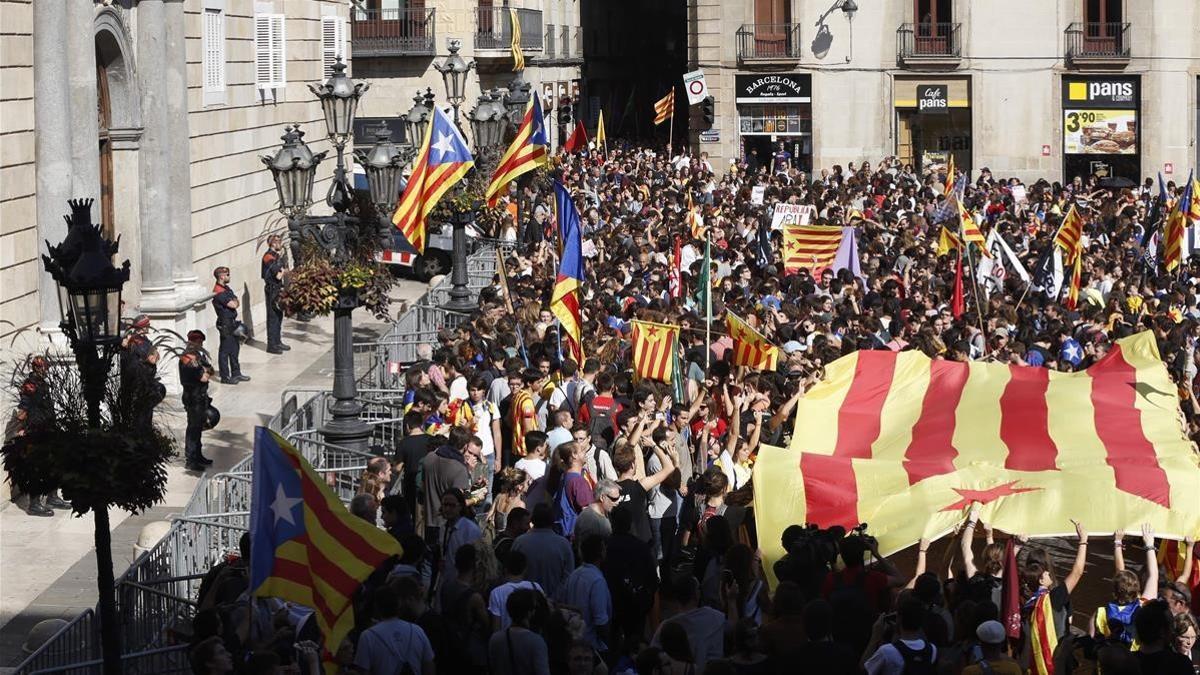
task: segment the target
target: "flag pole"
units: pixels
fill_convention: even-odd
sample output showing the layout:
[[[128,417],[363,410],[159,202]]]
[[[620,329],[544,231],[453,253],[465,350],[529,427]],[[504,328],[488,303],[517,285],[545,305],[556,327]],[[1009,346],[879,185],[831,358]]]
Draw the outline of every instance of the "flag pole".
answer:
[[[968,263],[971,273],[973,294],[976,305],[976,309],[977,319],[981,333],[984,335],[984,355],[986,355],[988,348],[986,331],[982,317],[984,309],[980,303],[977,276],[977,270],[973,261],[970,249],[970,244],[966,239],[965,231],[963,234],[963,246],[966,250]]]
[[[673,127],[675,114],[674,97],[674,85],[672,85],[671,94],[671,98],[672,108],[670,113],[669,131],[667,149],[667,158],[669,162],[672,157],[673,133]]]
[[[712,289],[711,270],[711,240],[709,230],[705,228],[706,255],[703,261],[707,268],[702,271],[701,280],[706,284],[705,295],[705,366],[706,374],[709,370],[711,358],[712,305],[711,300]]]

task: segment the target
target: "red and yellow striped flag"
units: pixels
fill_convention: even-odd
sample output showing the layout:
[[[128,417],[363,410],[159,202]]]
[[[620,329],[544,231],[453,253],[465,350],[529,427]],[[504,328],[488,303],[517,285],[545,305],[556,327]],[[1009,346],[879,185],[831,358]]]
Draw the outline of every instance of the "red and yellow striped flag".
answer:
[[[680,328],[676,325],[663,324],[636,320],[632,320],[632,342],[635,376],[639,379],[648,379],[671,383],[673,358],[676,348]]]
[[[673,86],[668,94],[654,103],[654,109],[655,113],[654,124],[658,125],[672,118],[674,114],[675,100],[675,91]]]
[[[986,240],[972,216],[965,208],[960,201],[956,200],[963,237],[968,244],[974,243],[985,258],[991,258],[992,256],[986,245]]]
[[[1030,615],[1030,638],[1032,660],[1031,675],[1053,675],[1055,671],[1053,655],[1057,645],[1057,635],[1054,623],[1053,614],[1049,592],[1044,592],[1036,597]]]
[[[1082,255],[1076,255],[1072,264],[1072,268],[1070,282],[1068,288],[1068,294],[1065,303],[1066,308],[1072,310],[1077,308],[1082,276]]]
[[[931,360],[920,352],[858,351],[828,364],[824,381],[810,389],[798,404],[791,448],[761,448],[755,469],[755,507],[760,542],[771,561],[784,554],[778,542],[783,529],[792,524],[853,525],[868,521],[885,555],[916,543],[923,536],[938,536],[953,529],[972,502],[981,504],[981,518],[1000,530],[1055,537],[1073,532],[1070,518],[1079,517],[1079,504],[1087,504],[1086,525],[1092,533],[1110,532],[1147,521],[1166,539],[1200,534],[1200,461],[1180,424],[1178,392],[1160,358],[1153,333],[1145,332],[1119,340],[1104,358],[1087,369],[1070,373],[994,363]]]
[[[1185,236],[1185,229],[1192,224],[1191,214],[1197,197],[1193,194],[1195,182],[1190,176],[1182,191],[1179,198],[1169,211],[1164,225],[1163,236],[1163,265],[1168,272],[1172,271],[1183,262],[1183,248]]]
[[[1069,263],[1073,262],[1075,256],[1080,254],[1082,250],[1082,237],[1084,221],[1073,204],[1064,219],[1056,235],[1054,243],[1064,250],[1064,262]]]
[[[790,225],[784,227],[784,251],[783,260],[785,273],[793,273],[803,268],[813,272],[832,265],[843,236],[843,228],[817,225]]]
[[[734,364],[745,366],[758,370],[772,371],[777,368],[780,350],[744,321],[732,313],[726,312],[726,327],[734,343]]]

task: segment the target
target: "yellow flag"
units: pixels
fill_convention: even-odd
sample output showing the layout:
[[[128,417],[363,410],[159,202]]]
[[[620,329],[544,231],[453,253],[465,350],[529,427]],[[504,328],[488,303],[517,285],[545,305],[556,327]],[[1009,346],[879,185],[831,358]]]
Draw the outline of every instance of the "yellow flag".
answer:
[[[605,130],[603,111],[601,110],[599,114],[599,119],[597,129],[595,136],[595,140],[597,147],[603,147],[604,151],[607,152],[607,146],[606,144],[607,138]]]
[[[525,66],[525,62],[521,45],[521,30],[518,18],[517,8],[510,8],[511,38],[511,50],[514,63],[513,71],[518,72],[524,70]]]

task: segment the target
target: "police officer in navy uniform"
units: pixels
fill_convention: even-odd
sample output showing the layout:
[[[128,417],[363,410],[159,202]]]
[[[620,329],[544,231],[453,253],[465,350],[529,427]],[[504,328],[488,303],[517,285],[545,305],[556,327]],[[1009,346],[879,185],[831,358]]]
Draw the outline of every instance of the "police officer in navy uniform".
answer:
[[[264,282],[265,297],[266,303],[267,353],[278,354],[291,348],[282,342],[281,331],[283,312],[280,302],[284,274],[283,259],[279,252],[281,241],[280,235],[272,235],[268,237],[268,248],[262,258],[261,276]]]
[[[212,302],[217,316],[217,327],[220,338],[218,356],[218,367],[222,384],[237,384],[241,381],[249,381],[251,378],[242,374],[239,361],[240,343],[237,333],[238,329],[237,312],[239,302],[233,289],[229,287],[230,273],[228,267],[220,266],[214,270],[215,284],[213,289],[214,295]]]
[[[35,356],[30,359],[28,369],[19,390],[17,408],[5,434],[6,438],[13,436],[37,431],[52,424],[55,413],[46,378],[49,367],[48,361],[42,356]],[[47,495],[28,495],[28,502],[25,510],[29,515],[46,517],[54,515],[51,508],[70,508],[70,505],[60,498],[56,490]]]
[[[180,381],[183,389],[182,400],[187,416],[187,424],[185,434],[185,461],[188,470],[201,471],[213,462],[202,454],[201,437],[211,399],[208,395],[208,383],[213,371],[203,344],[206,336],[202,331],[192,330],[187,334],[188,344],[178,360]]]
[[[148,334],[151,319],[143,313],[133,319],[129,332],[122,339],[120,357],[120,374],[122,390],[139,400],[138,417],[136,421],[139,430],[145,430],[152,426],[153,412],[158,403],[165,399],[165,387],[158,378],[157,369],[159,354]]]

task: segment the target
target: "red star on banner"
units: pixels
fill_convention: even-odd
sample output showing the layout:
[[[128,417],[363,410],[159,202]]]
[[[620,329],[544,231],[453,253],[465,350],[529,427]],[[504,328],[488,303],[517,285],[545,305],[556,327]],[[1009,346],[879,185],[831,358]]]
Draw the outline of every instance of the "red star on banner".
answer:
[[[1009,496],[1021,493],[1040,490],[1042,488],[1013,488],[1018,481],[1011,481],[986,490],[976,490],[953,488],[963,498],[943,508],[939,511],[957,511],[969,506],[973,503],[987,504],[1001,497]]]

